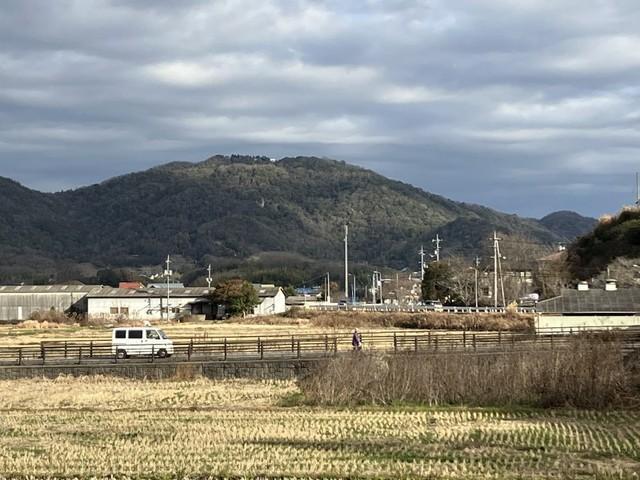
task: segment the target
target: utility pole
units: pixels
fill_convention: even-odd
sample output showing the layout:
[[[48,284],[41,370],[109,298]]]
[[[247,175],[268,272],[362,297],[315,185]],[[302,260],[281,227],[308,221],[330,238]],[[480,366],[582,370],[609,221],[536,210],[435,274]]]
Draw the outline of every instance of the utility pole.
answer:
[[[209,264],[207,269],[208,275],[206,279],[208,286],[209,290],[211,287],[212,280],[211,271],[211,265]]]
[[[500,282],[503,304],[506,304],[504,289],[504,285],[502,276],[501,265],[501,259],[502,259],[499,246],[499,241],[502,239],[497,237],[497,233],[498,232],[494,231],[493,239],[493,248],[494,252],[493,256],[494,262],[494,307],[497,308],[498,306],[498,275],[500,275]]]
[[[357,299],[356,290],[356,278],[355,274],[352,274],[353,278],[353,286],[352,295],[353,293],[352,299],[352,303],[355,304]]]
[[[344,227],[345,228],[344,247],[344,254],[345,258],[344,260],[345,272],[344,276],[345,282],[345,299],[348,300],[349,296],[348,292],[349,288],[348,283],[349,285],[348,276],[348,226],[346,223]]]
[[[424,248],[422,245],[421,248],[419,252],[420,258],[421,281],[424,281],[425,265],[424,259],[425,257],[425,253]]]
[[[493,292],[494,300],[494,306],[497,310],[498,304],[498,296],[497,292],[498,288],[498,252],[499,240],[497,236],[497,232],[494,230],[493,241],[493,248],[494,270],[494,288]]]
[[[377,285],[377,276],[378,272],[374,271],[372,275],[372,290],[371,288],[372,294],[372,300],[373,304],[376,304],[376,294],[378,286]]]
[[[434,238],[431,243],[435,243],[435,250],[436,262],[439,262],[440,258],[440,244],[442,240],[437,233],[435,240]]]
[[[479,305],[478,304],[478,273],[479,275],[478,269],[480,261],[479,257],[477,255],[475,258],[475,307],[477,311]]]
[[[170,268],[171,259],[170,261],[170,255],[167,256],[166,264],[166,268],[164,272],[165,277],[166,275],[167,281],[167,321],[170,317],[170,279],[172,275],[172,271]]]
[[[327,303],[331,303],[331,299],[330,282],[330,274],[331,273],[327,272],[326,277],[326,282],[325,301]]]

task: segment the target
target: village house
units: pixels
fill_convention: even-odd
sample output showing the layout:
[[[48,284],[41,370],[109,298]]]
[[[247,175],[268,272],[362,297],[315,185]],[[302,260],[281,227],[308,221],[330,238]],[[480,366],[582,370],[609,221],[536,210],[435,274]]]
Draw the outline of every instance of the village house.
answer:
[[[260,302],[254,309],[254,315],[260,316],[263,315],[270,315],[282,313],[286,312],[286,299],[282,288],[271,284],[253,284]]]

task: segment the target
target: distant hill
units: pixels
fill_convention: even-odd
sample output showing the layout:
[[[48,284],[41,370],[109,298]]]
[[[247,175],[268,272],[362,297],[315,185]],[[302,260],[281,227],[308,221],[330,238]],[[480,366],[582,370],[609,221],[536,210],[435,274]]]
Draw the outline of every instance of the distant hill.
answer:
[[[640,258],[640,209],[634,208],[629,208],[622,211],[619,215],[601,220],[592,232],[576,240],[568,249],[567,264],[573,277],[582,280],[587,280],[606,269],[611,262],[618,258]]]
[[[593,218],[583,216],[577,213],[570,211],[557,211],[542,218],[540,222],[551,231],[568,241],[571,241],[579,237],[589,233],[594,229],[597,224],[597,220]]]
[[[561,231],[553,220],[546,222],[501,213],[481,206],[456,202],[343,162],[312,157],[283,158],[274,162],[265,157],[215,156],[199,163],[174,163],[110,179],[100,184],[53,194],[36,192],[7,179],[0,179],[0,252],[6,260],[0,267],[0,282],[17,281],[24,269],[60,268],[60,263],[118,267],[158,264],[169,254],[178,255],[197,266],[213,261],[232,263],[266,252],[286,252],[322,262],[341,260],[342,254],[343,224],[350,225],[350,255],[355,262],[400,268],[417,266],[416,253],[421,244],[429,245],[437,232],[444,238],[443,252],[472,256],[488,245],[488,236],[495,229],[504,235],[517,235],[545,245],[565,239],[574,231]]]

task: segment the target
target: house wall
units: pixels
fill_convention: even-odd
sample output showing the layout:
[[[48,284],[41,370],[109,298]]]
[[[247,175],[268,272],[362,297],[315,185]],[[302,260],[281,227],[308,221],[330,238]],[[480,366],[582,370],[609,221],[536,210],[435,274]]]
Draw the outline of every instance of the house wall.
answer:
[[[166,314],[161,314],[162,309],[166,309],[167,299],[162,297],[137,297],[125,298],[121,297],[91,298],[86,299],[88,303],[87,310],[88,316],[92,318],[106,318],[127,317],[132,319],[149,320],[154,320],[161,319]],[[191,309],[190,302],[196,301],[196,297],[188,298],[178,298],[174,297],[170,299],[171,312],[170,317],[172,318],[179,313],[190,313]]]
[[[32,314],[36,312],[46,312],[52,309],[61,312],[65,312],[75,305],[81,313],[85,307],[82,299],[86,296],[86,292],[62,292],[60,293],[0,293],[0,321],[9,321],[29,319]]]
[[[558,334],[563,330],[578,329],[606,329],[609,327],[623,327],[640,326],[640,315],[617,316],[597,315],[559,315],[537,314],[535,320],[535,327],[537,332],[541,330],[552,328],[559,329]]]
[[[258,306],[254,308],[254,315],[269,315],[283,313],[286,311],[286,298],[283,292],[279,291],[274,297],[265,297],[262,301]]]

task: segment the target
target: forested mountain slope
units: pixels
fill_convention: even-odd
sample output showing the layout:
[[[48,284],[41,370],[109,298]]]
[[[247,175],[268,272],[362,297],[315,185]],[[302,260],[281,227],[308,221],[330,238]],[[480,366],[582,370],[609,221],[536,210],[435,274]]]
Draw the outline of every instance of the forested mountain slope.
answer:
[[[450,253],[471,255],[487,244],[488,235],[495,229],[505,234],[517,234],[541,243],[550,243],[565,239],[539,221],[500,213],[484,207],[455,202],[400,182],[390,180],[371,171],[337,161],[310,157],[284,158],[276,162],[264,157],[216,156],[199,163],[172,163],[141,172],[116,177],[100,184],[53,194],[32,191],[10,180],[0,179],[0,253],[11,256],[28,252],[33,258],[62,259],[104,266],[158,264],[168,254],[178,254],[197,263],[208,257],[236,259],[267,251],[293,252],[314,259],[340,259],[342,255],[343,224],[350,224],[350,254],[355,261],[401,268],[416,263],[416,252],[422,243],[429,245],[437,232],[444,238],[443,247]]]

